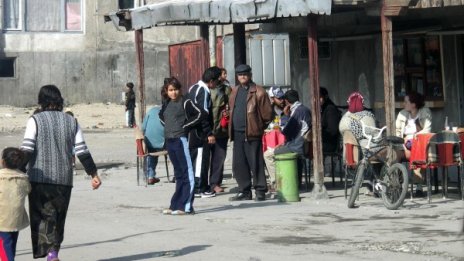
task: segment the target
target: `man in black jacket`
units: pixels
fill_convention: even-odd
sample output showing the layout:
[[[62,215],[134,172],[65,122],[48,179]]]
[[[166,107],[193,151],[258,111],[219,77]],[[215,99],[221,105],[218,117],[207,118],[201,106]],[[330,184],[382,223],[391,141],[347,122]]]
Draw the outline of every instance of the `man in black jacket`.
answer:
[[[135,117],[134,112],[136,105],[136,98],[135,93],[133,89],[134,88],[134,84],[132,82],[128,82],[126,85],[127,89],[125,95],[125,106],[126,114],[127,126],[131,128],[135,127],[136,123],[135,122]]]
[[[207,133],[194,130],[189,135],[189,145],[192,162],[195,174],[195,197],[209,198],[215,196],[215,192],[210,189],[208,178],[208,173],[210,164],[211,145],[215,143],[215,137],[212,131],[214,125],[213,121],[211,96],[210,89],[214,89],[219,82],[221,71],[219,67],[215,66],[205,70],[200,81],[189,88],[188,97],[201,109],[207,114],[208,120],[203,124],[208,124],[208,126],[203,126],[202,130],[208,129]],[[196,140],[199,142],[194,142]]]
[[[338,148],[339,142],[339,130],[338,128],[341,117],[341,113],[333,102],[329,97],[327,89],[321,86],[320,91],[321,117],[322,144],[323,149],[323,153],[336,152]]]

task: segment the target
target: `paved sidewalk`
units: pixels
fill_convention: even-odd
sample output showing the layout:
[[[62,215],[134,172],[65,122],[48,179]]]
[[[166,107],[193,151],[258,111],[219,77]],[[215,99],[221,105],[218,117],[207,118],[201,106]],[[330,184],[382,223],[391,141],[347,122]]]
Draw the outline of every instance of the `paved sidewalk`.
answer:
[[[100,166],[107,166],[100,171],[104,182],[100,190],[91,191],[90,180],[79,170],[75,180],[62,249],[60,253],[61,260],[251,260],[409,260],[464,260],[464,238],[459,232],[463,225],[464,203],[455,196],[444,201],[439,195],[435,195],[431,204],[427,204],[426,199],[406,200],[403,208],[396,211],[386,210],[381,200],[361,195],[358,209],[347,209],[341,186],[332,189],[330,179],[326,178],[330,199],[325,201],[315,201],[309,198],[309,192],[301,192],[301,203],[280,203],[275,200],[236,202],[229,202],[230,192],[236,185],[231,176],[231,154],[227,157],[225,186],[227,191],[214,198],[196,199],[194,204],[197,214],[192,216],[166,216],[161,214],[162,209],[167,207],[175,185],[167,182],[164,171],[164,162],[160,159],[158,170],[161,182],[153,186],[137,186],[135,176],[135,146],[131,130],[85,133],[88,144]],[[20,232],[16,261],[32,260],[29,228]],[[20,141],[22,134],[9,136],[0,135],[0,144],[4,146]]]

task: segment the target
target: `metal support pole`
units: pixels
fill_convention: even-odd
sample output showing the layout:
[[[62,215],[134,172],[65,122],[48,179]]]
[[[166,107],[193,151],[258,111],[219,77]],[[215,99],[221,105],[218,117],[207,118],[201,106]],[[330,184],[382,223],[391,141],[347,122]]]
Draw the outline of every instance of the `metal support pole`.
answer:
[[[319,95],[320,90],[319,83],[318,51],[317,44],[317,16],[313,15],[308,15],[308,37],[309,69],[309,74],[310,82],[309,91],[312,95],[311,109],[312,117],[313,145],[313,162],[314,186],[311,194],[312,198],[319,200],[320,199],[328,199],[328,195],[324,183],[324,168],[322,150],[321,123],[321,111]]]
[[[215,66],[217,65],[216,56],[216,27],[215,25],[211,25],[210,27],[209,25],[209,60],[210,66]]]
[[[209,30],[208,25],[200,25],[200,35],[202,47],[202,52],[203,56],[202,59],[202,63],[204,63],[204,67],[205,69],[209,67],[210,60],[209,43]],[[201,77],[201,76],[202,75],[198,76]]]
[[[241,64],[245,64],[246,62],[246,53],[245,32],[245,25],[243,24],[233,24],[234,38],[234,60],[235,64],[234,65],[235,67]]]
[[[135,30],[135,44],[136,54],[137,72],[139,87],[139,104],[140,102],[139,111],[140,115],[139,116],[139,121],[138,125],[142,125],[143,120],[145,115],[146,108],[145,101],[144,88],[145,90],[144,81],[144,60],[143,37],[143,31],[144,30],[140,29],[139,30]]]

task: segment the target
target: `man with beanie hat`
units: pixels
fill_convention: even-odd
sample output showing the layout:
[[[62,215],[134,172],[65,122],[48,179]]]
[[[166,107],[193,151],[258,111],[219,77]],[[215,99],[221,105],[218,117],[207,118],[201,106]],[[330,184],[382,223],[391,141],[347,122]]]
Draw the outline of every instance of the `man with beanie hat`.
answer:
[[[233,152],[233,174],[239,186],[239,193],[235,196],[230,198],[231,201],[250,200],[252,199],[251,189],[252,185],[252,177],[257,201],[264,201],[267,190],[266,178],[264,171],[264,161],[262,151],[262,137],[267,126],[272,119],[272,109],[269,97],[263,87],[255,84],[251,79],[252,75],[250,66],[242,64],[235,69],[239,83],[237,87],[232,89],[229,101],[230,117],[231,121],[229,125],[229,138],[234,141]]]

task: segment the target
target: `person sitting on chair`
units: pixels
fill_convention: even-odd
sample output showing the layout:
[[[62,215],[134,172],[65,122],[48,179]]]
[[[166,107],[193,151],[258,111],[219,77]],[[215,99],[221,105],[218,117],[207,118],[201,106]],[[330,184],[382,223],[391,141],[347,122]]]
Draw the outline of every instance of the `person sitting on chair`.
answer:
[[[429,108],[424,107],[425,104],[423,95],[414,91],[407,94],[404,98],[404,109],[399,112],[395,122],[396,128],[396,136],[404,138],[404,144],[401,151],[403,153],[402,158],[409,159],[411,154],[412,140],[416,134],[425,133],[431,133],[432,114]],[[413,179],[416,184],[417,182],[415,196],[420,197],[424,196],[421,183],[423,182],[423,177],[421,169],[415,169]]]
[[[275,127],[279,127],[279,128],[284,126],[288,120],[288,116],[284,114],[285,103],[284,98],[284,93],[281,88],[276,86],[273,86],[269,89],[268,94],[271,100],[271,102],[273,109],[273,119],[271,124],[269,124],[268,129],[272,129]]]
[[[159,117],[159,113],[161,109],[159,106],[151,108],[143,121],[142,128],[144,135],[144,139],[146,147],[147,153],[151,153],[161,151],[164,149],[164,126],[162,125]],[[156,168],[158,161],[158,157],[147,155],[147,184],[153,185],[161,180],[156,177]]]
[[[327,89],[321,86],[320,91],[321,119],[321,127],[322,141],[323,153],[332,153],[338,151],[339,143],[339,139],[340,135],[338,129],[339,123],[341,118],[341,114],[334,103],[330,98]]]
[[[275,178],[275,164],[274,155],[289,153],[296,153],[299,155],[303,155],[304,140],[304,136],[311,128],[311,111],[299,101],[299,93],[295,90],[288,90],[285,94],[284,98],[286,105],[284,109],[284,114],[289,116],[289,120],[282,130],[282,131],[287,141],[282,145],[280,145],[273,149],[268,148],[264,153],[264,157],[270,176]],[[301,175],[299,175],[300,184],[301,182]]]
[[[339,124],[339,130],[343,137],[345,132],[350,132],[356,140],[352,142],[358,143],[362,147],[366,147],[368,140],[363,135],[362,129],[362,125],[369,127],[376,127],[376,122],[375,115],[370,111],[366,107],[366,101],[362,94],[358,92],[353,92],[349,97],[347,101],[348,105],[348,110],[343,116]],[[373,186],[373,180],[368,180],[369,185],[368,187],[369,191],[366,191],[366,195],[374,195]]]

